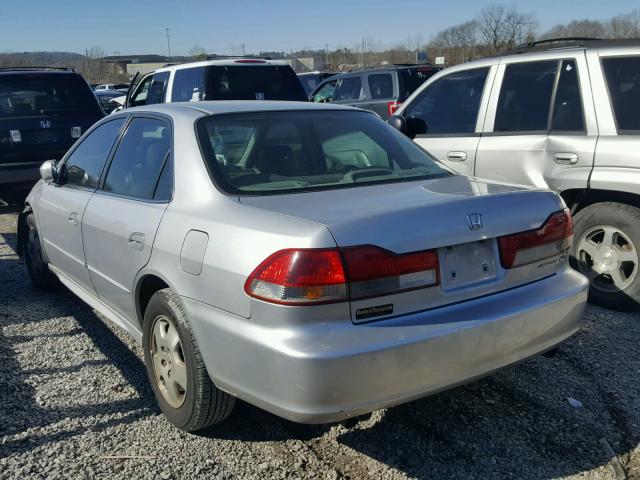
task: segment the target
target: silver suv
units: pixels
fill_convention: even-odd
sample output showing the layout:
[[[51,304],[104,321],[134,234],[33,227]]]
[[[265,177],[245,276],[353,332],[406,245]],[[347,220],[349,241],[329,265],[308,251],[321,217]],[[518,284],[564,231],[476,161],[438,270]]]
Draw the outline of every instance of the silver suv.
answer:
[[[574,215],[573,265],[591,279],[590,301],[603,306],[625,310],[635,309],[640,302],[640,123],[640,40],[582,40],[571,41],[542,41],[503,55],[451,67],[433,76],[405,102],[390,122],[447,165],[463,174],[553,189],[561,194]]]

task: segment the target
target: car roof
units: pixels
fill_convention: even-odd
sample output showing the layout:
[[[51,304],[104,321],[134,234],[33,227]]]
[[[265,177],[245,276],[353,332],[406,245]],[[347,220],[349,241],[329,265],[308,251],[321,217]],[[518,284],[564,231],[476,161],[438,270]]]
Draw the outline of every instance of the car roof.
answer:
[[[507,51],[494,55],[493,57],[502,57],[532,53],[578,50],[596,50],[603,51],[615,49],[622,47],[640,47],[640,38],[618,39],[577,38],[559,38],[557,39],[547,39],[519,46]]]
[[[209,60],[168,65],[162,67],[155,70],[155,72],[169,71],[186,68],[190,68],[208,66],[258,66],[256,67],[265,66],[289,66],[288,62],[270,60],[258,58],[243,58],[218,59],[216,60]]]
[[[343,105],[325,104],[310,102],[282,101],[228,100],[221,100],[219,101],[177,102],[148,105],[126,109],[121,113],[135,112],[162,113],[170,115],[178,115],[186,113],[188,111],[196,111],[206,115],[234,113],[264,112],[267,111],[330,111],[328,110],[360,111],[360,109]]]

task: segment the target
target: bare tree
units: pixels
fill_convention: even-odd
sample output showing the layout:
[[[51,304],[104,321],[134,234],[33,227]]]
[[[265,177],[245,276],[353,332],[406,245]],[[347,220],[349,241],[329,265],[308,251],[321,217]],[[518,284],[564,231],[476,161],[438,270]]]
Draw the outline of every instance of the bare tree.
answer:
[[[87,57],[93,59],[99,59],[104,57],[105,55],[105,50],[98,46],[95,46],[87,50]]]
[[[635,9],[629,13],[616,16],[610,19],[606,28],[608,36],[612,38],[636,38],[640,37],[640,9]]]
[[[535,17],[531,14],[520,13],[513,7],[508,8],[503,5],[495,4],[487,7],[483,9],[478,19],[478,28],[480,39],[494,51],[498,51],[507,48],[512,48],[518,44],[523,42],[526,38],[534,35],[536,28]]]
[[[583,19],[585,20],[575,20],[567,24],[556,25],[542,35],[543,38],[557,38],[580,37],[602,38],[607,37],[606,27],[602,22],[598,21]]]

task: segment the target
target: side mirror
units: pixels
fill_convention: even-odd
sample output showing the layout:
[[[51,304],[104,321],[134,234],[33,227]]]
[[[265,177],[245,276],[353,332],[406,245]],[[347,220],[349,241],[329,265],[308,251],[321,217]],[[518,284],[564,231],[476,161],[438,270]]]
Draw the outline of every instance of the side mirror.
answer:
[[[427,124],[421,119],[413,117],[406,118],[400,115],[393,115],[388,119],[388,123],[394,128],[412,139],[417,135],[423,134],[427,134]]]
[[[46,183],[50,183],[56,180],[57,176],[56,160],[48,160],[43,162],[39,169],[41,179]]]

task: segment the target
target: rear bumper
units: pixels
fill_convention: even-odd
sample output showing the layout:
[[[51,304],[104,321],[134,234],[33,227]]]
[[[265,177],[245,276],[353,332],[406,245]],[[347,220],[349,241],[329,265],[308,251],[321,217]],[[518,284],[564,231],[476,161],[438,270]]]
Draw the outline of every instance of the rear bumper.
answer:
[[[229,314],[188,298],[184,299],[206,366],[215,383],[222,389],[279,416],[303,423],[323,423],[336,421],[415,399],[467,382],[552,348],[565,340],[577,331],[587,297],[588,280],[580,274],[568,268],[556,275],[515,289],[454,305],[363,325],[355,325],[349,322],[303,325],[274,329],[261,327],[259,319],[247,319]]]

